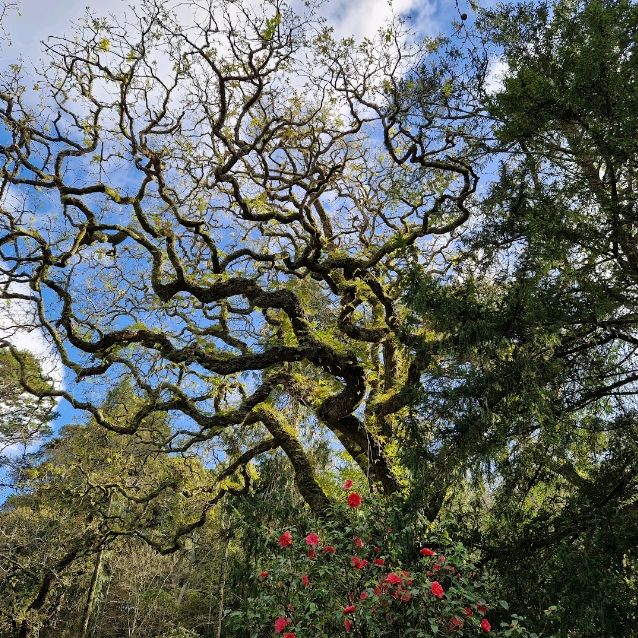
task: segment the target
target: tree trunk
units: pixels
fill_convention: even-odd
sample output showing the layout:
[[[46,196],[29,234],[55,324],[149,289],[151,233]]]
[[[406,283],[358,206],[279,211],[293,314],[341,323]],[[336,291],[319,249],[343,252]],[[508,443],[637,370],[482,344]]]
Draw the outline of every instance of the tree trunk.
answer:
[[[99,579],[102,571],[104,548],[102,547],[98,552],[88,592],[86,601],[83,612],[81,629],[80,634],[80,638],[87,638],[90,621],[95,607],[95,601],[97,596]]]
[[[224,537],[220,570],[218,593],[218,611],[216,621],[216,625],[215,638],[221,638],[222,634],[222,626],[224,606],[224,594],[228,560],[228,551],[231,535],[229,530],[224,531]]]
[[[20,623],[18,634],[17,632],[17,638],[33,638],[34,634],[32,630],[32,626],[29,620],[25,619]]]
[[[56,628],[59,620],[63,602],[65,595],[65,590],[59,590],[56,595],[55,602],[53,606],[53,610],[45,620],[42,629],[42,634],[45,638],[56,635]]]

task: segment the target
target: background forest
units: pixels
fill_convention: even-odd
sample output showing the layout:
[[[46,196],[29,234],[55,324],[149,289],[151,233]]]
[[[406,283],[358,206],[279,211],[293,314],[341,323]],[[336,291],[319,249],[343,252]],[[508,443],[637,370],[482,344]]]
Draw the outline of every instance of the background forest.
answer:
[[[400,11],[369,38],[340,37],[318,2],[203,0],[185,3],[142,0],[117,17],[86,14],[69,37],[49,38],[41,67],[12,62],[0,73],[0,551],[0,637],[5,638],[286,638],[479,636],[589,638],[638,636],[638,7],[634,0],[562,0],[454,5],[454,22],[442,35],[424,37],[422,25]],[[17,347],[19,333],[48,343],[50,359]]]

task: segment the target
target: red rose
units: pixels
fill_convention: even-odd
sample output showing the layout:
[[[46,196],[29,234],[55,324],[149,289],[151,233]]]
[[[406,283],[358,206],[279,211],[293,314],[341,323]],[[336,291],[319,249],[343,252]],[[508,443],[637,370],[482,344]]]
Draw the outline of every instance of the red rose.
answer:
[[[334,547],[330,545],[326,545],[323,549],[324,552],[329,554],[333,554],[337,551],[336,550]]]
[[[401,579],[398,575],[394,573],[391,573],[386,576],[385,581],[391,584],[401,584],[402,580]]]
[[[269,575],[268,571],[264,570],[260,572],[259,577],[262,581],[266,579],[267,579],[268,575]]]
[[[379,566],[383,566],[385,564],[385,560],[382,558],[377,558],[374,560],[374,564]]]
[[[342,487],[342,488],[344,491],[348,491],[352,488],[353,482],[351,479],[347,479],[344,483]]]
[[[467,617],[472,617],[474,614],[473,610],[469,607],[465,607],[464,610],[464,612]]]
[[[430,557],[435,555],[435,552],[432,550],[426,547],[420,549],[420,553],[422,556],[426,556]]]
[[[361,548],[363,547],[365,543],[364,543],[363,539],[359,538],[360,537],[355,537],[353,541],[354,545],[359,548]]]
[[[310,583],[309,578],[307,575],[302,575],[301,578],[302,584],[303,582],[304,587],[308,587]]]
[[[355,556],[351,558],[351,562],[352,566],[359,570],[363,569],[369,564],[368,560],[359,558]]]
[[[351,628],[352,630],[353,623],[348,619],[344,619],[344,625],[346,632],[350,632]]]
[[[348,614],[353,613],[356,611],[356,606],[354,605],[349,605],[345,607],[342,613],[344,615]]]
[[[480,626],[483,631],[487,633],[491,632],[491,626],[488,620],[484,618],[481,621]]]
[[[309,559],[313,560],[316,558],[317,554],[315,549],[313,548],[312,548],[308,550],[307,555]]]
[[[438,560],[439,563],[444,563],[446,561],[446,557],[444,555],[440,555],[437,560]]]
[[[275,633],[282,633],[286,626],[287,626],[291,623],[290,622],[287,618],[279,617],[275,620],[274,625]]]
[[[283,638],[296,638],[296,634],[293,632],[288,632],[284,634]]]
[[[484,604],[480,603],[476,605],[477,610],[481,615],[485,615],[486,614],[488,610],[486,606]]]
[[[431,591],[434,596],[440,599],[443,598],[443,597],[445,593],[443,588],[439,582],[438,581],[434,581],[431,585]]]
[[[454,631],[462,629],[464,624],[462,620],[459,618],[455,616],[450,619],[448,624],[448,628],[452,631]]]
[[[361,592],[360,597],[359,595],[360,600],[366,600],[368,596],[368,593],[366,591],[362,591],[364,592]]]
[[[290,546],[292,543],[292,537],[291,532],[287,530],[280,537],[278,542],[279,542],[280,547],[284,548]]]
[[[347,501],[350,508],[355,509],[362,505],[362,497],[356,492],[351,492],[348,496]]]
[[[317,534],[313,532],[311,532],[305,537],[305,541],[307,545],[313,546],[317,546],[319,543],[319,538]]]

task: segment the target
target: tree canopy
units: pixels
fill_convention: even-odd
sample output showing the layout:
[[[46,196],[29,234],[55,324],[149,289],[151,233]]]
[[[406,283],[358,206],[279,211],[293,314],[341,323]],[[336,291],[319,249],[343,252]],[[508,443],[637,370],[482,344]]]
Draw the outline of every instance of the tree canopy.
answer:
[[[58,392],[113,432],[134,433],[143,419],[157,412],[178,414],[177,426],[161,444],[169,451],[181,451],[225,437],[234,445],[221,444],[224,454],[241,452],[247,460],[269,448],[282,448],[295,469],[298,488],[315,511],[326,510],[328,501],[315,476],[294,425],[281,420],[276,407],[287,400],[302,404],[309,419],[332,434],[382,492],[395,492],[402,483],[391,452],[399,415],[429,358],[411,357],[405,345],[421,336],[405,329],[400,282],[404,265],[419,251],[424,268],[436,268],[445,247],[470,214],[466,204],[477,182],[463,135],[455,133],[468,116],[467,104],[457,104],[452,69],[408,45],[400,24],[391,25],[372,42],[336,41],[312,13],[298,16],[276,1],[257,11],[229,2],[193,5],[198,24],[184,26],[164,4],[150,2],[132,24],[91,21],[76,40],[55,40],[49,45],[50,71],[38,82],[45,104],[42,115],[34,117],[25,91],[8,90],[20,77],[8,78],[2,108],[6,139],[2,146],[4,188],[23,194],[24,207],[3,211],[2,259],[5,298],[25,300],[37,306],[40,322],[78,382],[115,383],[126,374],[143,398],[136,414],[125,426],[113,421],[82,390]],[[15,283],[29,285],[29,293],[16,292]]]
[[[204,624],[201,598],[184,632],[265,631],[243,602],[266,594],[254,574],[279,528],[352,530],[338,505],[346,478],[374,500],[390,504],[401,529],[392,558],[412,570],[414,549],[426,534],[463,543],[491,583],[488,589],[531,620],[532,630],[564,637],[632,636],[636,619],[637,471],[636,159],[638,6],[629,0],[564,0],[508,4],[461,15],[452,35],[419,39],[399,16],[367,39],[337,38],[314,1],[295,9],[278,0],[263,3],[217,0],[181,4],[144,0],[123,19],[88,16],[72,38],[52,38],[44,45],[48,62],[35,78],[17,64],[0,76],[0,297],[35,310],[37,327],[55,348],[68,374],[63,386],[43,382],[34,359],[4,342],[0,366],[20,387],[14,397],[38,397],[38,409],[60,399],[87,415],[85,423],[64,428],[22,476],[21,492],[1,509],[8,556],[15,557],[16,531],[29,508],[39,514],[32,526],[48,529],[30,562],[9,558],[6,569],[23,588],[6,618],[21,638],[53,617],[57,573],[74,565],[83,635],[101,635],[96,608],[107,554],[186,557],[213,541],[219,581]],[[440,632],[481,631],[479,623],[459,617]],[[226,580],[244,592],[225,617]],[[12,413],[11,432],[31,431],[22,408]],[[500,635],[526,635],[515,619]],[[148,636],[168,630],[158,618]],[[502,83],[494,83],[493,68],[503,68]],[[184,601],[178,585],[165,594]],[[381,534],[372,514],[368,534]]]
[[[51,431],[50,423],[55,417],[55,401],[48,396],[41,397],[40,393],[47,393],[53,389],[53,383],[43,372],[38,361],[31,353],[16,350],[19,358],[14,358],[8,351],[0,350],[0,470],[1,482],[6,488],[11,486],[11,475],[25,455],[37,448]],[[33,387],[34,393],[25,392],[24,383]]]

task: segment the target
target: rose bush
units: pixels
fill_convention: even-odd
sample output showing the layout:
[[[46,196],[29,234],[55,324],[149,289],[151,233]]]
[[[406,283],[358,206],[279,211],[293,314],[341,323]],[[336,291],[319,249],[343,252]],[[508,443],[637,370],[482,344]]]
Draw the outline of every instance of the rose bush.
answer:
[[[537,636],[525,630],[518,617],[503,621],[507,603],[490,599],[487,580],[477,569],[464,547],[453,543],[443,534],[432,534],[406,552],[405,545],[400,542],[400,531],[387,525],[389,518],[396,524],[396,515],[388,516],[387,506],[365,499],[347,482],[344,486],[345,496],[343,506],[337,506],[329,520],[305,520],[306,528],[269,529],[265,533],[263,554],[258,556],[251,596],[246,599],[242,609],[229,612],[225,619],[226,635],[259,638],[332,638],[336,636],[363,638],[399,637],[428,638],[435,636],[494,636],[532,638]]]

